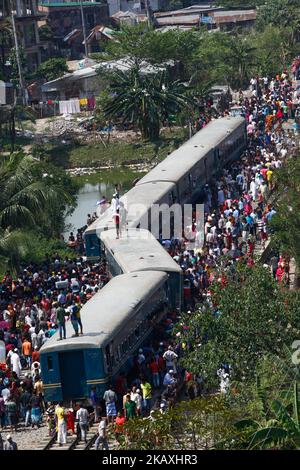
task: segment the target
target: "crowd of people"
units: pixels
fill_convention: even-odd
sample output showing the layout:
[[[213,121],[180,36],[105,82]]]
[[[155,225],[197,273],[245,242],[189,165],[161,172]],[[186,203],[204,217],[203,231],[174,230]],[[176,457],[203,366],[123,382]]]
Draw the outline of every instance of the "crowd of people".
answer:
[[[164,243],[171,256],[180,264],[184,273],[184,286],[186,307],[192,308],[209,286],[216,274],[216,269],[220,263],[234,264],[238,260],[245,260],[249,266],[254,265],[254,254],[256,248],[264,249],[272,231],[271,221],[276,212],[272,202],[272,191],[274,187],[274,173],[283,165],[285,160],[296,146],[294,131],[282,130],[282,122],[294,116],[299,106],[293,105],[293,93],[292,82],[285,71],[283,74],[270,81],[266,78],[255,77],[251,81],[251,97],[240,97],[239,105],[247,122],[248,145],[241,159],[231,164],[229,168],[224,168],[213,181],[205,186],[203,197],[205,218],[203,231],[202,225],[197,225],[197,214],[185,231],[185,238],[178,240],[171,240]],[[270,267],[275,278],[281,283],[289,283],[289,259],[273,252],[270,262]],[[188,248],[192,242],[194,246],[192,250]]]
[[[55,256],[47,256],[42,266],[28,265],[15,277],[8,271],[0,283],[0,421],[1,429],[9,428],[11,433],[18,429],[18,423],[23,422],[25,427],[39,427],[44,415],[51,435],[56,429],[59,444],[65,444],[68,431],[75,433],[75,422],[82,440],[86,441],[91,412],[95,421],[99,423],[99,434],[95,447],[108,448],[107,430],[113,428],[117,441],[122,434],[125,422],[135,417],[147,418],[153,416],[153,406],[163,413],[173,405],[182,384],[186,382],[188,395],[192,398],[203,392],[204,381],[203,377],[194,377],[178,365],[178,359],[182,353],[183,345],[171,336],[173,326],[178,320],[178,313],[170,312],[157,329],[154,341],[140,349],[133,359],[132,368],[128,376],[120,375],[103,396],[98,396],[97,390],[93,388],[88,399],[89,407],[84,403],[77,403],[69,408],[60,403],[56,405],[45,402],[40,370],[40,347],[58,330],[60,340],[66,338],[65,321],[71,321],[75,337],[84,333],[84,322],[80,316],[81,307],[109,280],[105,261],[94,263],[87,261],[82,257],[71,259]],[[265,247],[271,232],[270,223],[276,211],[270,200],[274,185],[274,173],[281,167],[295,145],[295,136],[282,129],[282,122],[295,117],[299,109],[293,105],[293,88],[288,73],[284,73],[272,80],[256,77],[251,80],[251,97],[240,96],[239,104],[247,121],[248,146],[241,159],[219,172],[215,179],[205,186],[202,197],[205,210],[204,234],[197,224],[197,214],[185,233],[185,239],[162,241],[166,249],[183,270],[185,308],[191,312],[216,275],[216,269],[220,263],[234,264],[237,260],[244,259],[249,266],[253,265],[255,245]],[[270,259],[270,269],[279,283],[288,282],[289,261],[275,252]],[[79,257],[84,253],[83,229],[79,229],[76,237],[71,233],[68,244],[77,248]],[[1,447],[16,448],[10,434],[4,445],[0,438]],[[118,191],[113,195],[114,213],[118,212]],[[108,203],[104,195],[99,204],[102,211]],[[87,227],[98,216],[88,214]],[[121,235],[116,220],[117,236]],[[189,249],[191,241],[195,247]]]
[[[94,264],[80,258],[76,260],[64,259],[57,255],[47,257],[42,266],[29,265],[15,277],[8,271],[0,283],[0,424],[2,429],[9,426],[12,431],[17,430],[19,422],[23,422],[25,427],[39,426],[46,408],[40,371],[40,355],[39,350],[46,341],[59,331],[59,340],[66,338],[66,321],[71,321],[74,331],[74,337],[84,333],[80,313],[81,308],[108,280],[105,262]]]

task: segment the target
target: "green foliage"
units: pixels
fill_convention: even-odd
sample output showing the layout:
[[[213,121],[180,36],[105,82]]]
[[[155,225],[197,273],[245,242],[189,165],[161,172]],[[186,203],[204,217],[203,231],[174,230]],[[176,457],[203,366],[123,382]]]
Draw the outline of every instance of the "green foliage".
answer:
[[[279,241],[283,250],[287,251],[291,256],[295,258],[298,269],[300,268],[300,202],[299,198],[300,184],[300,159],[298,158],[290,158],[282,168],[276,172],[275,176],[276,180],[276,190],[277,196],[275,205],[277,212],[272,219],[272,226],[275,231],[275,239]]]
[[[5,65],[7,57],[6,52],[10,47],[12,42],[12,26],[10,20],[6,19],[2,19],[1,21],[0,19],[0,79],[5,80],[9,77],[6,76],[8,75],[7,68]]]
[[[55,79],[61,77],[68,72],[68,68],[67,66],[66,59],[62,58],[50,58],[43,62],[38,68],[36,73],[36,77],[39,78],[46,79],[44,80],[50,81]]]
[[[234,432],[234,424],[240,414],[236,409],[229,410],[223,398],[215,396],[199,398],[190,401],[184,401],[174,405],[176,406],[163,414],[158,411],[151,418],[129,420],[125,425],[125,435],[120,444],[120,449],[128,449],[132,450],[139,449],[147,450],[154,449],[172,449],[191,450],[226,449],[229,436]]]
[[[32,157],[20,153],[13,154],[8,158],[3,160],[0,167],[0,255],[12,266],[17,267],[21,260],[35,252],[32,245],[35,236],[42,233],[44,237],[58,236],[62,228],[65,208],[74,203],[75,189],[69,177],[60,170],[52,166],[41,163]]]
[[[49,25],[45,24],[46,25],[41,26],[38,31],[39,31],[39,37],[41,41],[51,41],[53,38],[53,33],[51,28]]]
[[[92,56],[96,59],[101,60],[119,59],[126,57],[127,62],[129,67],[134,66],[138,67],[145,61],[154,65],[161,65],[169,63],[173,61],[178,65],[178,72],[181,78],[184,78],[184,71],[193,58],[194,52],[200,44],[200,36],[198,32],[193,31],[171,30],[164,33],[158,30],[149,29],[144,23],[136,26],[122,26],[121,30],[114,32],[115,41],[106,42],[105,53]]]
[[[162,122],[167,119],[170,114],[174,114],[187,106],[188,100],[184,94],[186,90],[184,86],[178,81],[171,81],[167,74],[163,72],[152,75],[143,75],[139,68],[134,67],[127,72],[116,72],[111,76],[110,83],[110,89],[114,95],[111,101],[104,108],[105,115],[109,118],[121,118],[124,123],[132,123],[138,127],[143,138],[154,141],[158,139],[161,125]]]
[[[261,420],[257,421],[250,419],[245,419],[236,423],[236,427],[239,431],[242,428],[246,430],[245,440],[243,445],[249,449],[298,449],[300,444],[299,409],[298,383],[294,380],[293,385],[293,398],[292,403],[285,405],[279,400],[274,399],[269,402],[269,408],[268,417],[264,414]]]
[[[163,160],[169,153],[180,146],[188,137],[187,129],[181,128],[171,128],[162,130],[158,140],[154,143],[137,138],[134,142],[118,141],[111,140],[105,147],[102,142],[90,144],[81,144],[76,141],[68,145],[58,142],[45,146],[45,161],[64,168],[91,167],[109,166],[116,167],[121,167],[125,165],[136,163],[149,163],[154,160],[159,161]]]
[[[266,75],[274,77],[278,71],[280,63],[285,68],[290,64],[291,60],[297,53],[297,47],[289,45],[289,32],[285,29],[269,24],[260,32],[258,31],[252,32],[250,40],[256,49],[257,67],[258,74]]]
[[[14,47],[10,50],[9,60],[11,64],[11,69],[10,80],[16,87],[19,83],[19,73],[17,61],[16,51]],[[19,48],[19,55],[20,63],[22,70],[24,70],[26,66],[26,55],[23,47],[21,45]]]
[[[219,0],[215,2],[216,5],[224,7],[229,9],[232,8],[254,8],[259,6],[265,3],[265,0]]]
[[[299,291],[284,291],[275,283],[268,269],[258,265],[250,269],[241,265],[236,272],[230,273],[227,269],[219,274],[225,281],[226,285],[217,281],[211,287],[213,307],[206,304],[192,317],[185,316],[181,322],[189,327],[189,331],[183,331],[181,325],[177,326],[183,341],[191,346],[183,358],[183,365],[196,374],[200,374],[207,378],[208,384],[212,387],[216,387],[218,383],[216,372],[224,362],[231,366],[231,380],[240,382],[252,380],[255,376],[258,362],[266,354],[273,354],[282,357],[285,344],[290,345],[298,336],[298,328],[299,316],[297,304],[300,297]]]

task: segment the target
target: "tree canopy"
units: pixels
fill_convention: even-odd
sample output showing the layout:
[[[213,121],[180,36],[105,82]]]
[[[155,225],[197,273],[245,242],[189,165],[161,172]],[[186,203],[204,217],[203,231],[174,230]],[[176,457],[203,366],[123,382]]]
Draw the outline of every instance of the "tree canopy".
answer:
[[[161,72],[152,74],[144,73],[137,67],[133,67],[127,72],[115,72],[110,78],[110,89],[113,95],[111,99],[104,108],[107,117],[121,118],[123,122],[136,124],[140,130],[143,138],[154,140],[158,139],[162,121],[167,119],[170,114],[175,113],[186,106],[188,101],[184,94],[185,88],[180,82],[171,80],[166,72]]]
[[[251,379],[255,376],[256,366],[259,359],[268,353],[280,356],[286,343],[289,347],[299,334],[299,311],[297,306],[300,299],[300,295],[298,291],[293,292],[282,289],[273,279],[268,269],[260,265],[250,268],[241,264],[237,270],[232,271],[228,268],[221,272],[211,288],[211,301],[201,306],[197,312],[190,317],[188,315],[183,318],[177,330],[181,335],[181,340],[189,346],[184,355],[183,365],[194,373],[204,376],[212,386],[216,386],[218,379],[216,372],[222,365],[227,364],[231,369],[231,376],[233,380],[243,381]]]
[[[281,244],[282,249],[289,253],[293,257],[295,258],[298,269],[300,268],[300,201],[299,197],[300,191],[300,163],[299,158],[295,157],[294,158],[290,158],[282,168],[276,172],[276,188],[277,194],[275,207],[277,212],[272,221],[272,226],[275,231],[274,236],[277,241]]]
[[[42,63],[38,68],[35,74],[36,77],[45,79],[45,80],[49,81],[53,80],[62,76],[68,72],[68,67],[66,61],[66,59],[62,58],[50,58]]]

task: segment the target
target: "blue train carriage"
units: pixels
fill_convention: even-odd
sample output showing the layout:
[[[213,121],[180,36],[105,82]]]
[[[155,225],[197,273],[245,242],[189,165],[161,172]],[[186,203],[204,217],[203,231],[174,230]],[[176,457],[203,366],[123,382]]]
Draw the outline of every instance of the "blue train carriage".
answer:
[[[177,186],[177,190],[180,203],[182,204],[197,200],[201,192],[204,185],[228,163],[232,160],[239,158],[246,145],[246,132],[245,119],[241,117],[227,117],[213,120],[204,128],[198,132],[178,149],[173,152],[139,181],[136,186],[147,184],[152,181],[165,181],[174,182]]]
[[[126,224],[128,228],[134,228],[141,224],[143,228],[150,228],[151,220],[150,215],[150,210],[153,204],[163,204],[172,205],[178,201],[178,197],[176,185],[171,182],[152,182],[141,188],[136,186],[131,189],[120,198],[120,201],[124,206],[126,212],[123,211],[124,216],[126,219]],[[101,254],[100,233],[105,230],[115,229],[113,218],[112,208],[108,208],[103,215],[99,217],[96,221],[87,228],[84,234],[86,249],[86,254],[89,259],[98,258]],[[122,208],[119,214],[122,216]]]
[[[104,393],[109,382],[115,378],[120,372],[126,372],[132,363],[132,356],[141,345],[148,339],[153,330],[154,325],[159,322],[170,308],[170,295],[168,289],[168,276],[165,272],[147,271],[121,275],[114,278],[83,306],[81,313],[84,335],[77,337],[71,337],[74,332],[70,321],[67,322],[67,340],[57,341],[59,337],[58,331],[41,347],[41,371],[45,392],[45,399],[49,401],[84,399],[89,396],[92,387],[96,386],[99,393]]]
[[[130,229],[123,234],[120,239],[116,239],[115,230],[102,231],[101,236],[101,242],[104,248],[109,270],[111,275],[116,276],[125,273],[147,271],[165,271],[169,276],[168,281],[170,292],[171,307],[181,310],[183,290],[182,279],[182,270],[158,241],[149,231],[140,229],[138,230]]]

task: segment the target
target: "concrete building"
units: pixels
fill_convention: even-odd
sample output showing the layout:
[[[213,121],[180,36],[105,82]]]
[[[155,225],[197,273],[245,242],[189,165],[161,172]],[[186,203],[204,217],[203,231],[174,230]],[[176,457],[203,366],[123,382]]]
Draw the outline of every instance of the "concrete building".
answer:
[[[20,46],[23,48],[26,56],[26,67],[28,71],[33,72],[35,71],[41,62],[41,58],[43,46],[39,39],[38,26],[38,21],[42,18],[38,11],[37,0],[11,0],[11,2],[4,0],[0,4],[0,20],[11,19],[12,12],[14,14],[15,22]],[[5,54],[8,57],[13,46],[13,41],[11,37],[11,43],[7,47]]]
[[[146,9],[146,0],[107,0],[109,11],[110,16],[116,15],[115,14],[120,11],[126,12],[141,13],[145,13]],[[168,6],[169,0],[149,0],[149,5],[152,11],[157,11]]]
[[[156,27],[161,28],[172,28],[178,27],[182,29],[190,29],[196,27],[205,26],[209,29],[216,29],[229,31],[235,27],[238,26],[246,28],[253,26],[256,20],[257,12],[255,9],[241,10],[226,10],[221,7],[217,7],[209,5],[194,5],[187,8],[171,11],[154,13]]]
[[[53,33],[53,40],[56,44],[58,49],[69,59],[78,59],[83,56],[85,52],[80,1],[58,0],[40,0],[39,7],[39,11],[45,15],[45,19],[40,25],[48,25],[51,29]],[[82,0],[82,6],[87,37],[91,34],[96,26],[109,26],[109,20],[108,7],[104,0]],[[92,48],[89,52],[95,52]]]

